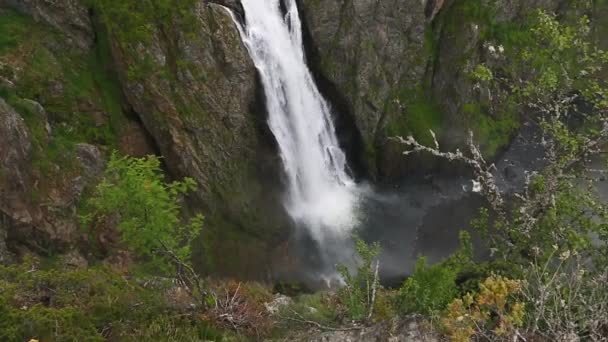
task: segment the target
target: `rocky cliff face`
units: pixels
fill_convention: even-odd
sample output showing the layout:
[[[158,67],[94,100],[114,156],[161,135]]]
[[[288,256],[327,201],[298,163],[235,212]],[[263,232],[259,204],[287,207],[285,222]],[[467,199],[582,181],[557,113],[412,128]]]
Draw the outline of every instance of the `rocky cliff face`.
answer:
[[[93,28],[89,19],[88,11],[87,7],[83,6],[81,1],[75,0],[49,1],[41,0],[0,0],[0,7],[11,8],[25,15],[29,16],[37,22],[43,22],[56,30],[62,32],[70,45],[74,44],[81,48],[85,49],[91,47],[93,43],[94,35]]]
[[[217,5],[198,2],[193,9],[194,16],[183,31],[174,29],[183,25],[175,21],[173,27],[157,25],[146,38],[132,40],[124,34],[127,29],[117,22],[110,32],[113,53],[126,97],[156,142],[171,174],[179,177],[188,176],[194,178],[200,186],[194,203],[205,208],[208,228],[201,239],[208,248],[205,255],[208,265],[213,265],[216,271],[229,270],[245,275],[261,272],[255,264],[264,258],[274,235],[281,232],[282,226],[279,201],[272,198],[274,185],[263,178],[275,174],[280,168],[271,140],[266,133],[263,103],[256,103],[256,72],[245,48],[242,44],[236,27],[226,10]],[[224,248],[233,250],[234,258],[227,254]],[[184,18],[173,18],[178,21]]]
[[[100,65],[94,60],[93,35],[86,9],[75,2],[21,1],[0,1],[0,27],[3,37],[0,42],[0,162],[2,169],[0,176],[0,254],[7,257],[6,246],[13,252],[30,251],[41,254],[60,253],[75,247],[82,241],[76,210],[82,196],[103,170],[104,159],[101,151],[113,136],[108,117],[118,112],[112,106],[115,100],[105,78],[93,68]]]
[[[489,100],[489,89],[477,84],[469,75],[478,63],[499,63],[497,38],[515,29],[531,10],[540,7],[555,11],[562,2],[557,0],[521,1],[461,1],[457,0],[399,1],[351,0],[338,2],[334,1],[302,0],[301,3],[315,53],[311,62],[318,72],[331,81],[345,97],[363,138],[369,168],[383,180],[396,180],[416,170],[425,172],[434,167],[434,162],[423,157],[403,158],[400,153],[401,147],[386,139],[391,136],[412,134],[423,141],[430,142],[429,129],[433,129],[447,149],[462,145],[465,132],[470,128],[475,132],[487,155],[493,156],[508,143],[517,126],[516,114],[507,110],[490,110],[504,104],[498,95]]]
[[[23,247],[42,254],[66,250],[87,241],[78,228],[78,207],[103,170],[105,156],[114,149],[136,156],[159,152],[172,177],[193,177],[199,184],[199,191],[190,201],[193,212],[203,211],[208,219],[198,254],[199,263],[216,272],[251,277],[263,275],[269,262],[271,248],[287,232],[278,197],[277,181],[279,166],[273,140],[265,125],[265,115],[254,68],[228,13],[219,6],[196,1],[174,7],[186,12],[142,12],[141,18],[129,11],[127,6],[139,6],[139,2],[93,2],[90,8],[75,0],[54,1],[34,0],[22,1],[0,0],[0,29],[8,38],[0,39],[0,88],[2,131],[0,154],[3,170],[0,180],[2,224],[0,228],[0,254],[4,260],[9,257],[5,242],[8,238],[14,253]],[[103,243],[106,239],[92,236]]]
[[[20,194],[27,193],[29,186],[27,178],[27,170],[31,149],[31,145],[28,132],[23,119],[4,100],[0,99],[0,165],[2,168],[2,176],[0,179],[0,193],[2,197],[0,204],[0,209],[2,216],[0,223],[0,262],[5,262],[10,259],[10,254],[6,246],[5,241],[8,235],[9,225],[15,225],[15,221],[31,221],[28,213],[21,208],[24,204],[20,203],[23,199]]]
[[[430,54],[425,46],[427,19],[425,12],[425,4],[417,0],[407,1],[329,1],[303,0],[301,4],[303,15],[311,37],[311,47],[314,51],[311,63],[314,69],[333,82],[344,96],[360,130],[366,151],[368,165],[374,169],[379,145],[383,144],[387,133],[387,127],[399,121],[400,108],[410,105],[401,101],[411,93],[419,93],[422,98],[422,87]]]

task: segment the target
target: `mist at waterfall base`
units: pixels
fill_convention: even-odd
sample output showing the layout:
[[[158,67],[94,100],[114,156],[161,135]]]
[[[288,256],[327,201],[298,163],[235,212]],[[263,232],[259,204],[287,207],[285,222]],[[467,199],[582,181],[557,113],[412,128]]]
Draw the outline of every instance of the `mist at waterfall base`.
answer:
[[[329,282],[338,280],[335,265],[339,263],[352,267],[357,263],[352,238],[354,232],[369,241],[380,241],[384,251],[381,259],[383,276],[401,276],[411,271],[415,253],[416,229],[428,208],[436,204],[433,199],[436,194],[424,187],[417,191],[414,187],[407,192],[383,191],[355,182],[349,169],[345,154],[339,144],[330,106],[320,93],[306,63],[300,18],[295,0],[241,0],[245,18],[243,24],[231,13],[239,29],[241,37],[257,69],[264,89],[269,127],[275,137],[284,169],[286,191],[284,207],[297,228],[289,251],[301,260],[297,271],[301,279],[310,283],[321,280]],[[455,183],[458,190],[462,185]],[[461,190],[452,193],[461,194]]]
[[[277,142],[284,169],[286,187],[285,208],[297,226],[303,228],[318,245],[322,264],[328,265],[351,260],[342,253],[349,250],[350,231],[359,223],[359,200],[362,192],[349,174],[346,157],[339,145],[329,105],[320,93],[306,64],[303,46],[301,24],[295,0],[284,0],[282,12],[280,0],[241,0],[245,15],[245,25],[239,26],[241,36],[257,69],[264,88],[268,115],[268,124]],[[327,277],[335,272],[321,269],[319,277]]]

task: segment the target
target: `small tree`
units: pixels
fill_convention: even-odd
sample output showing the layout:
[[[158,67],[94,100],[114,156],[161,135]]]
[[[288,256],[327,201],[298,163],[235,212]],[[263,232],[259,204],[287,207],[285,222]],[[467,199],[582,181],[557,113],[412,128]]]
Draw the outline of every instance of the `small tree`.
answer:
[[[343,278],[345,284],[338,292],[339,300],[346,306],[347,314],[351,320],[361,320],[370,319],[373,313],[377,292],[379,288],[379,262],[377,258],[381,251],[380,245],[376,243],[369,245],[361,239],[356,238],[356,251],[360,261],[357,267],[355,275],[352,275],[349,270],[345,265],[338,265],[337,269]]]
[[[200,232],[203,220],[202,215],[197,215],[184,225],[180,219],[181,208],[179,204],[181,196],[197,188],[194,180],[187,178],[181,181],[165,182],[158,157],[152,156],[143,158],[121,157],[113,153],[108,163],[103,179],[96,189],[89,203],[93,213],[84,217],[87,222],[93,218],[102,219],[109,216],[115,216],[118,220],[117,228],[125,245],[140,257],[149,261],[152,265],[165,272],[172,266],[176,267],[178,277],[189,289],[198,291],[198,294],[203,295],[202,287],[198,276],[191,266],[191,259],[190,243]]]

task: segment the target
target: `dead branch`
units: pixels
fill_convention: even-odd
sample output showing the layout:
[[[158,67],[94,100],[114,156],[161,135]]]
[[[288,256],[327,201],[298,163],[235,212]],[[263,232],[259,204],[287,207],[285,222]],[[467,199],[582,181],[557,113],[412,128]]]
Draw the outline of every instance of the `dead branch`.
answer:
[[[337,328],[326,326],[314,321],[305,319],[301,314],[290,308],[291,313],[298,317],[294,317],[284,316],[279,314],[276,316],[281,319],[295,322],[304,324],[311,325],[321,330],[328,331],[354,331],[364,329],[360,326],[347,327],[341,328]]]
[[[376,263],[373,281],[372,280],[371,298],[370,302],[368,304],[369,311],[367,316],[367,320],[370,320],[372,316],[375,304],[376,297],[377,291],[379,284],[379,261],[376,261]]]

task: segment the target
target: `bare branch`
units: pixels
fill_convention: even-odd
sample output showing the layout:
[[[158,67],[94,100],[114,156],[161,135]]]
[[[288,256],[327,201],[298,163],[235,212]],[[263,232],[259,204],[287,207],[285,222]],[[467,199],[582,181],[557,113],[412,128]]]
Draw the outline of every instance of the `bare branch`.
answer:
[[[413,136],[409,136],[405,139],[401,137],[394,138],[399,142],[406,146],[412,148],[402,153],[406,155],[419,152],[426,152],[449,161],[457,161],[465,163],[473,169],[476,178],[475,179],[481,186],[481,192],[489,201],[494,210],[501,215],[505,214],[504,202],[502,194],[499,190],[493,173],[496,169],[494,164],[488,164],[483,157],[479,148],[474,142],[473,133],[469,131],[469,136],[467,140],[467,145],[470,156],[464,154],[458,149],[454,152],[445,152],[441,151],[435,134],[431,129],[430,133],[433,139],[433,145],[436,147],[428,147],[418,142]]]

